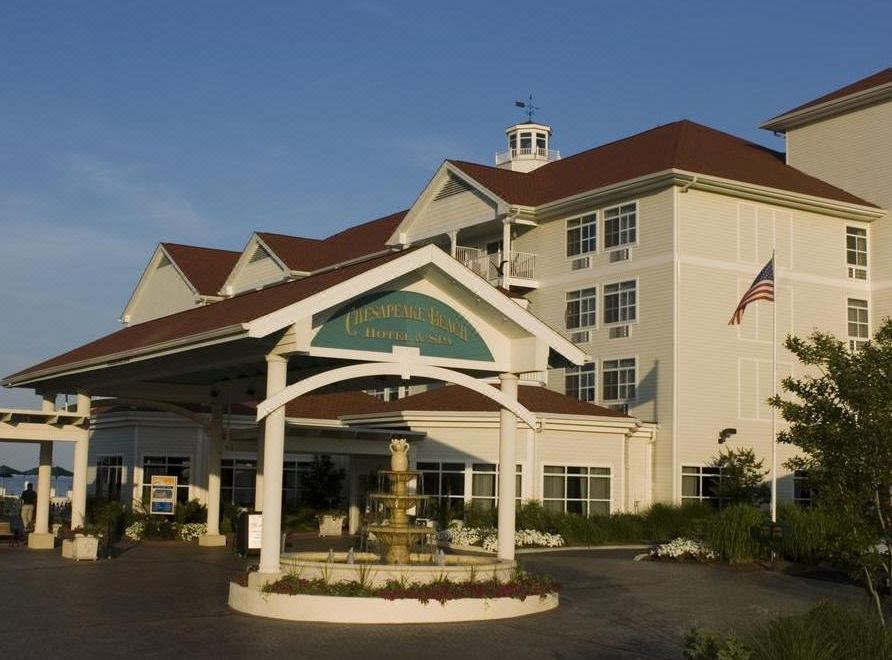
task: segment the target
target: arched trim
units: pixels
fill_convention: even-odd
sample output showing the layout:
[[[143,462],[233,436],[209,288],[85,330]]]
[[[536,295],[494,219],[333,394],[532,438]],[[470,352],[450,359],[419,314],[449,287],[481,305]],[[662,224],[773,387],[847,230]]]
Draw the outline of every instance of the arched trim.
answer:
[[[324,386],[343,381],[380,375],[408,376],[406,365],[397,363],[367,363],[342,367],[320,373],[288,386],[259,404],[257,408],[257,421],[262,420],[271,413],[296,398]],[[438,367],[414,364],[410,367],[412,376],[448,382],[470,389],[490,399],[511,412],[520,420],[533,430],[537,430],[538,422],[536,416],[517,401],[508,398],[500,390],[460,372]]]

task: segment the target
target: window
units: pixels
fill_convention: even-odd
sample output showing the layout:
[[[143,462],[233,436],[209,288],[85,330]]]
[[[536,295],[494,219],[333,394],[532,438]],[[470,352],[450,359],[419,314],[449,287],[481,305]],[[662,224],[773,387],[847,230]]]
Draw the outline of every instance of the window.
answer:
[[[377,389],[365,390],[365,393],[380,399],[383,401],[393,401],[408,396],[409,387],[405,386],[392,386]]]
[[[498,498],[498,468],[497,464],[481,463],[473,463],[472,468],[472,489],[471,498],[472,502],[483,508],[495,508]],[[522,497],[522,465],[517,464],[515,470],[515,500],[519,503]]]
[[[177,476],[177,501],[181,503],[187,503],[189,499],[189,490],[191,467],[191,458],[186,456],[145,456],[143,464],[143,498],[147,500],[150,494],[151,477],[156,475]]]
[[[462,511],[464,503],[465,483],[465,463],[437,462],[418,462],[416,469],[420,471],[418,489],[422,494],[430,496],[429,502],[434,503],[440,507],[445,507],[447,511]]]
[[[589,288],[579,290],[566,292],[566,329],[571,330],[582,328],[591,327],[596,326],[596,288]]]
[[[814,491],[809,478],[808,472],[803,470],[795,470],[793,477],[793,500],[795,504],[804,507],[810,507],[813,503]]]
[[[256,471],[256,460],[238,459],[222,459],[221,464],[221,503],[244,507],[253,507],[255,499]]]
[[[637,319],[637,306],[636,302],[637,284],[636,280],[632,280],[606,285],[604,287],[604,324],[626,323],[633,322]]]
[[[597,248],[597,214],[595,213],[589,215],[569,220],[566,222],[567,257],[572,257],[595,252]]]
[[[635,399],[636,391],[636,358],[631,358],[613,360],[607,360],[602,363],[602,377],[603,381],[602,398],[605,402],[619,402],[624,404]]]
[[[545,133],[537,132],[536,135],[536,139],[537,155],[545,155],[545,152],[547,144],[546,135]]]
[[[719,467],[682,466],[682,501],[705,501],[718,505],[719,501],[718,494],[718,487],[721,479]]]
[[[856,279],[867,279],[867,230],[861,228],[846,226],[846,259],[848,267],[848,277]]]
[[[97,499],[102,499],[112,502],[121,500],[123,475],[123,461],[121,456],[97,456],[95,495]]]
[[[528,132],[524,132],[520,134],[520,151],[521,155],[526,155],[532,153],[532,133]]]
[[[583,401],[594,401],[596,397],[596,376],[594,363],[590,363],[579,367],[569,367],[565,369],[565,392],[567,396],[571,396]]]
[[[637,237],[637,204],[633,203],[604,210],[605,226],[604,244],[607,249],[636,243]]]
[[[543,480],[543,507],[549,510],[580,514],[586,516],[609,515],[611,510],[611,468],[567,466],[545,466]]]
[[[303,501],[305,477],[311,468],[311,462],[300,462],[291,460],[283,462],[283,502],[286,506],[299,504]]]
[[[851,350],[859,350],[866,342],[869,338],[868,304],[866,300],[852,299],[848,299],[848,326],[849,346]]]

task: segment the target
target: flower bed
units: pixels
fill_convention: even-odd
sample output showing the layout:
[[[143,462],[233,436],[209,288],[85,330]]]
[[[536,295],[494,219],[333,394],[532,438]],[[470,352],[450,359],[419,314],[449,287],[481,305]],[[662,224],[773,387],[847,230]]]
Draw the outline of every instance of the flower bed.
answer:
[[[407,599],[413,599],[425,604],[429,601],[436,601],[442,604],[449,600],[468,599],[514,598],[522,601],[529,597],[544,597],[558,592],[561,588],[558,583],[547,578],[525,574],[521,574],[508,582],[500,582],[496,580],[455,582],[444,579],[429,584],[389,582],[382,587],[371,587],[358,581],[342,583],[330,583],[322,579],[306,580],[292,574],[262,587],[263,593],[373,598],[381,598],[389,601]]]
[[[458,546],[479,546],[487,552],[495,552],[498,547],[498,531],[494,528],[465,527],[460,521],[453,521],[448,528],[438,534],[439,540]],[[564,540],[560,534],[547,533],[531,529],[523,529],[515,531],[515,547],[560,547],[564,545]]]
[[[207,527],[206,523],[184,523],[175,525],[175,538],[184,541],[192,541],[207,533]],[[147,526],[144,521],[136,521],[124,529],[124,535],[129,541],[138,542],[146,538]]]
[[[690,560],[701,561],[716,560],[719,558],[718,554],[705,544],[696,540],[679,537],[669,542],[658,546],[651,552],[651,556],[657,559],[666,560]]]

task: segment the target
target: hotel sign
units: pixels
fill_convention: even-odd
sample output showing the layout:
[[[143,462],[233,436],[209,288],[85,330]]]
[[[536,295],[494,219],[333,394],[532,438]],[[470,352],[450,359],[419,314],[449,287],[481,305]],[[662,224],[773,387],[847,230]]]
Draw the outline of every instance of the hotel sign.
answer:
[[[480,361],[492,361],[493,357],[487,346],[470,322],[455,310],[435,298],[415,292],[401,291],[387,291],[368,295],[353,302],[336,312],[322,327],[312,341],[311,346],[390,353],[394,346],[418,346],[422,355]]]

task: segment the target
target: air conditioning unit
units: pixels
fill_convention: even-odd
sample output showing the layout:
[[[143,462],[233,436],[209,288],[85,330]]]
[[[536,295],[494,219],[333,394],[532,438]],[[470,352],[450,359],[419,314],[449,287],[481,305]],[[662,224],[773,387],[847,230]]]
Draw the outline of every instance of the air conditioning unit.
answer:
[[[854,279],[867,280],[867,273],[866,269],[853,267],[848,267],[848,277]]]
[[[590,341],[590,336],[589,331],[581,331],[570,333],[570,341],[574,343],[586,343]]]
[[[575,259],[571,262],[571,270],[573,271],[590,268],[590,257],[586,256],[587,257],[583,257]]]
[[[612,263],[623,261],[628,261],[630,257],[630,253],[628,248],[624,248],[609,252],[609,262]]]
[[[609,328],[609,338],[612,339],[628,337],[629,335],[629,325],[624,325],[622,326],[617,326]]]

